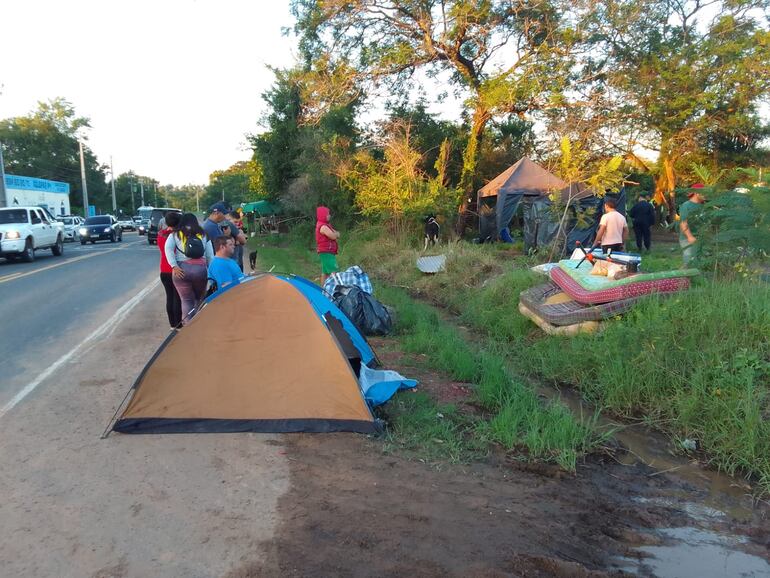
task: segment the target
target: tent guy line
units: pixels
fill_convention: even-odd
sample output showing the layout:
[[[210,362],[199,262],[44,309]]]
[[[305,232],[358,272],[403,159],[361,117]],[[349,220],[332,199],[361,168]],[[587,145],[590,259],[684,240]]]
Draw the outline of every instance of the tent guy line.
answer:
[[[0,410],[0,419],[22,401],[42,383],[64,364],[75,360],[79,354],[85,350],[86,346],[98,339],[113,327],[125,319],[134,307],[140,303],[144,298],[160,284],[160,280],[156,279],[133,297],[116,311],[111,317],[71,350],[58,359],[36,378],[21,390],[5,405]]]

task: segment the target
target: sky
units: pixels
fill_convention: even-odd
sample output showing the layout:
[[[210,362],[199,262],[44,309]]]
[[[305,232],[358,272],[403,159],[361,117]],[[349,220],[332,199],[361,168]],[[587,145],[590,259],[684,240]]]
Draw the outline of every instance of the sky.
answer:
[[[63,97],[73,104],[78,115],[92,119],[87,142],[101,163],[109,163],[111,155],[116,176],[129,170],[159,180],[161,184],[207,184],[210,173],[251,157],[245,134],[259,131],[258,121],[266,107],[260,95],[273,84],[273,76],[266,66],[289,67],[296,55],[294,38],[282,36],[281,28],[293,25],[287,2],[244,0],[119,0],[102,1],[76,0],[26,0],[3,2],[0,32],[0,119],[24,115],[37,108],[37,102]]]

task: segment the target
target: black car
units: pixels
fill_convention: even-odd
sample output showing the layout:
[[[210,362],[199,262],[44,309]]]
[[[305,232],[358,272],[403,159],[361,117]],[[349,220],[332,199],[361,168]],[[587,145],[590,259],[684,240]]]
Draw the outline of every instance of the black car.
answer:
[[[112,242],[122,241],[122,230],[115,218],[109,215],[102,215],[100,216],[94,216],[86,218],[79,230],[81,245],[85,245],[89,240],[92,244],[99,240],[108,240]]]
[[[170,212],[176,212],[182,214],[181,210],[174,208],[154,208],[151,213],[150,217],[149,226],[147,230],[148,244],[156,244],[159,226],[160,221],[165,218],[165,215]]]

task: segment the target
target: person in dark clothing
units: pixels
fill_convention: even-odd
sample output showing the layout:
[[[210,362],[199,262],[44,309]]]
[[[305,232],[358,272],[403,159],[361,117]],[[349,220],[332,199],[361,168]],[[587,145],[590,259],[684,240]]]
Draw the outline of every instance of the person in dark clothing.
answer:
[[[167,239],[178,225],[181,219],[181,213],[173,212],[169,212],[165,218],[165,227],[159,227],[157,241],[157,245],[160,250],[160,278],[166,293],[166,310],[169,324],[172,329],[178,327],[182,321],[181,301],[178,293],[173,283],[172,274],[172,268],[169,264],[165,254],[165,244]]]
[[[629,215],[633,221],[633,227],[635,234],[637,250],[641,253],[643,245],[649,252],[651,245],[651,228],[655,223],[655,213],[653,205],[649,202],[649,196],[646,192],[642,192],[639,196],[637,203],[629,210]]]

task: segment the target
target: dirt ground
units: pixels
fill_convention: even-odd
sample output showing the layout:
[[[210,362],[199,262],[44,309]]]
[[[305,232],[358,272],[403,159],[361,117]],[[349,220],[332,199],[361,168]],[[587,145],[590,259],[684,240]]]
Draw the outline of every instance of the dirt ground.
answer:
[[[103,440],[99,437],[142,367],[165,337],[162,287],[153,291],[111,334],[59,370],[0,421],[0,577],[182,577],[189,578],[221,576],[249,561],[260,560],[259,544],[273,536],[278,523],[277,500],[289,487],[288,459],[274,436],[240,435],[203,435],[131,436],[114,434]]]
[[[729,519],[693,520],[683,505],[698,498],[698,491],[679,479],[657,473],[643,464],[624,465],[609,455],[590,456],[574,476],[549,466],[528,465],[497,453],[481,462],[462,465],[432,464],[387,452],[381,439],[341,434],[329,436],[296,435],[286,439],[292,487],[279,501],[280,525],[276,536],[261,546],[266,549],[263,563],[246,565],[227,576],[234,578],[278,576],[310,576],[525,577],[622,576],[630,560],[639,560],[643,555],[633,547],[663,543],[655,528],[695,525],[750,537],[743,549],[770,560],[770,523],[767,509],[757,508],[751,521],[741,522]],[[385,364],[421,381],[423,389],[439,400],[468,404],[469,387],[421,368],[396,352],[384,350],[382,341],[373,343]],[[639,561],[633,571],[648,574]]]
[[[767,511],[758,507],[752,520],[740,522],[723,518],[693,522],[678,496],[698,500],[701,490],[641,465],[623,465],[609,455],[592,456],[580,465],[576,475],[566,475],[553,467],[527,465],[499,452],[472,464],[435,464],[390,451],[383,439],[350,434],[269,436],[249,434],[98,437],[133,380],[164,336],[146,329],[163,324],[162,297],[157,291],[110,335],[67,366],[0,421],[0,489],[0,576],[173,577],[375,576],[566,577],[622,575],[623,556],[633,560],[641,556],[633,546],[660,544],[656,528],[689,524],[724,529],[747,538],[742,550],[768,557],[770,533]],[[385,342],[373,343],[386,365],[421,381],[423,390],[443,401],[454,401],[472,411],[467,384],[453,382],[391,352]]]

